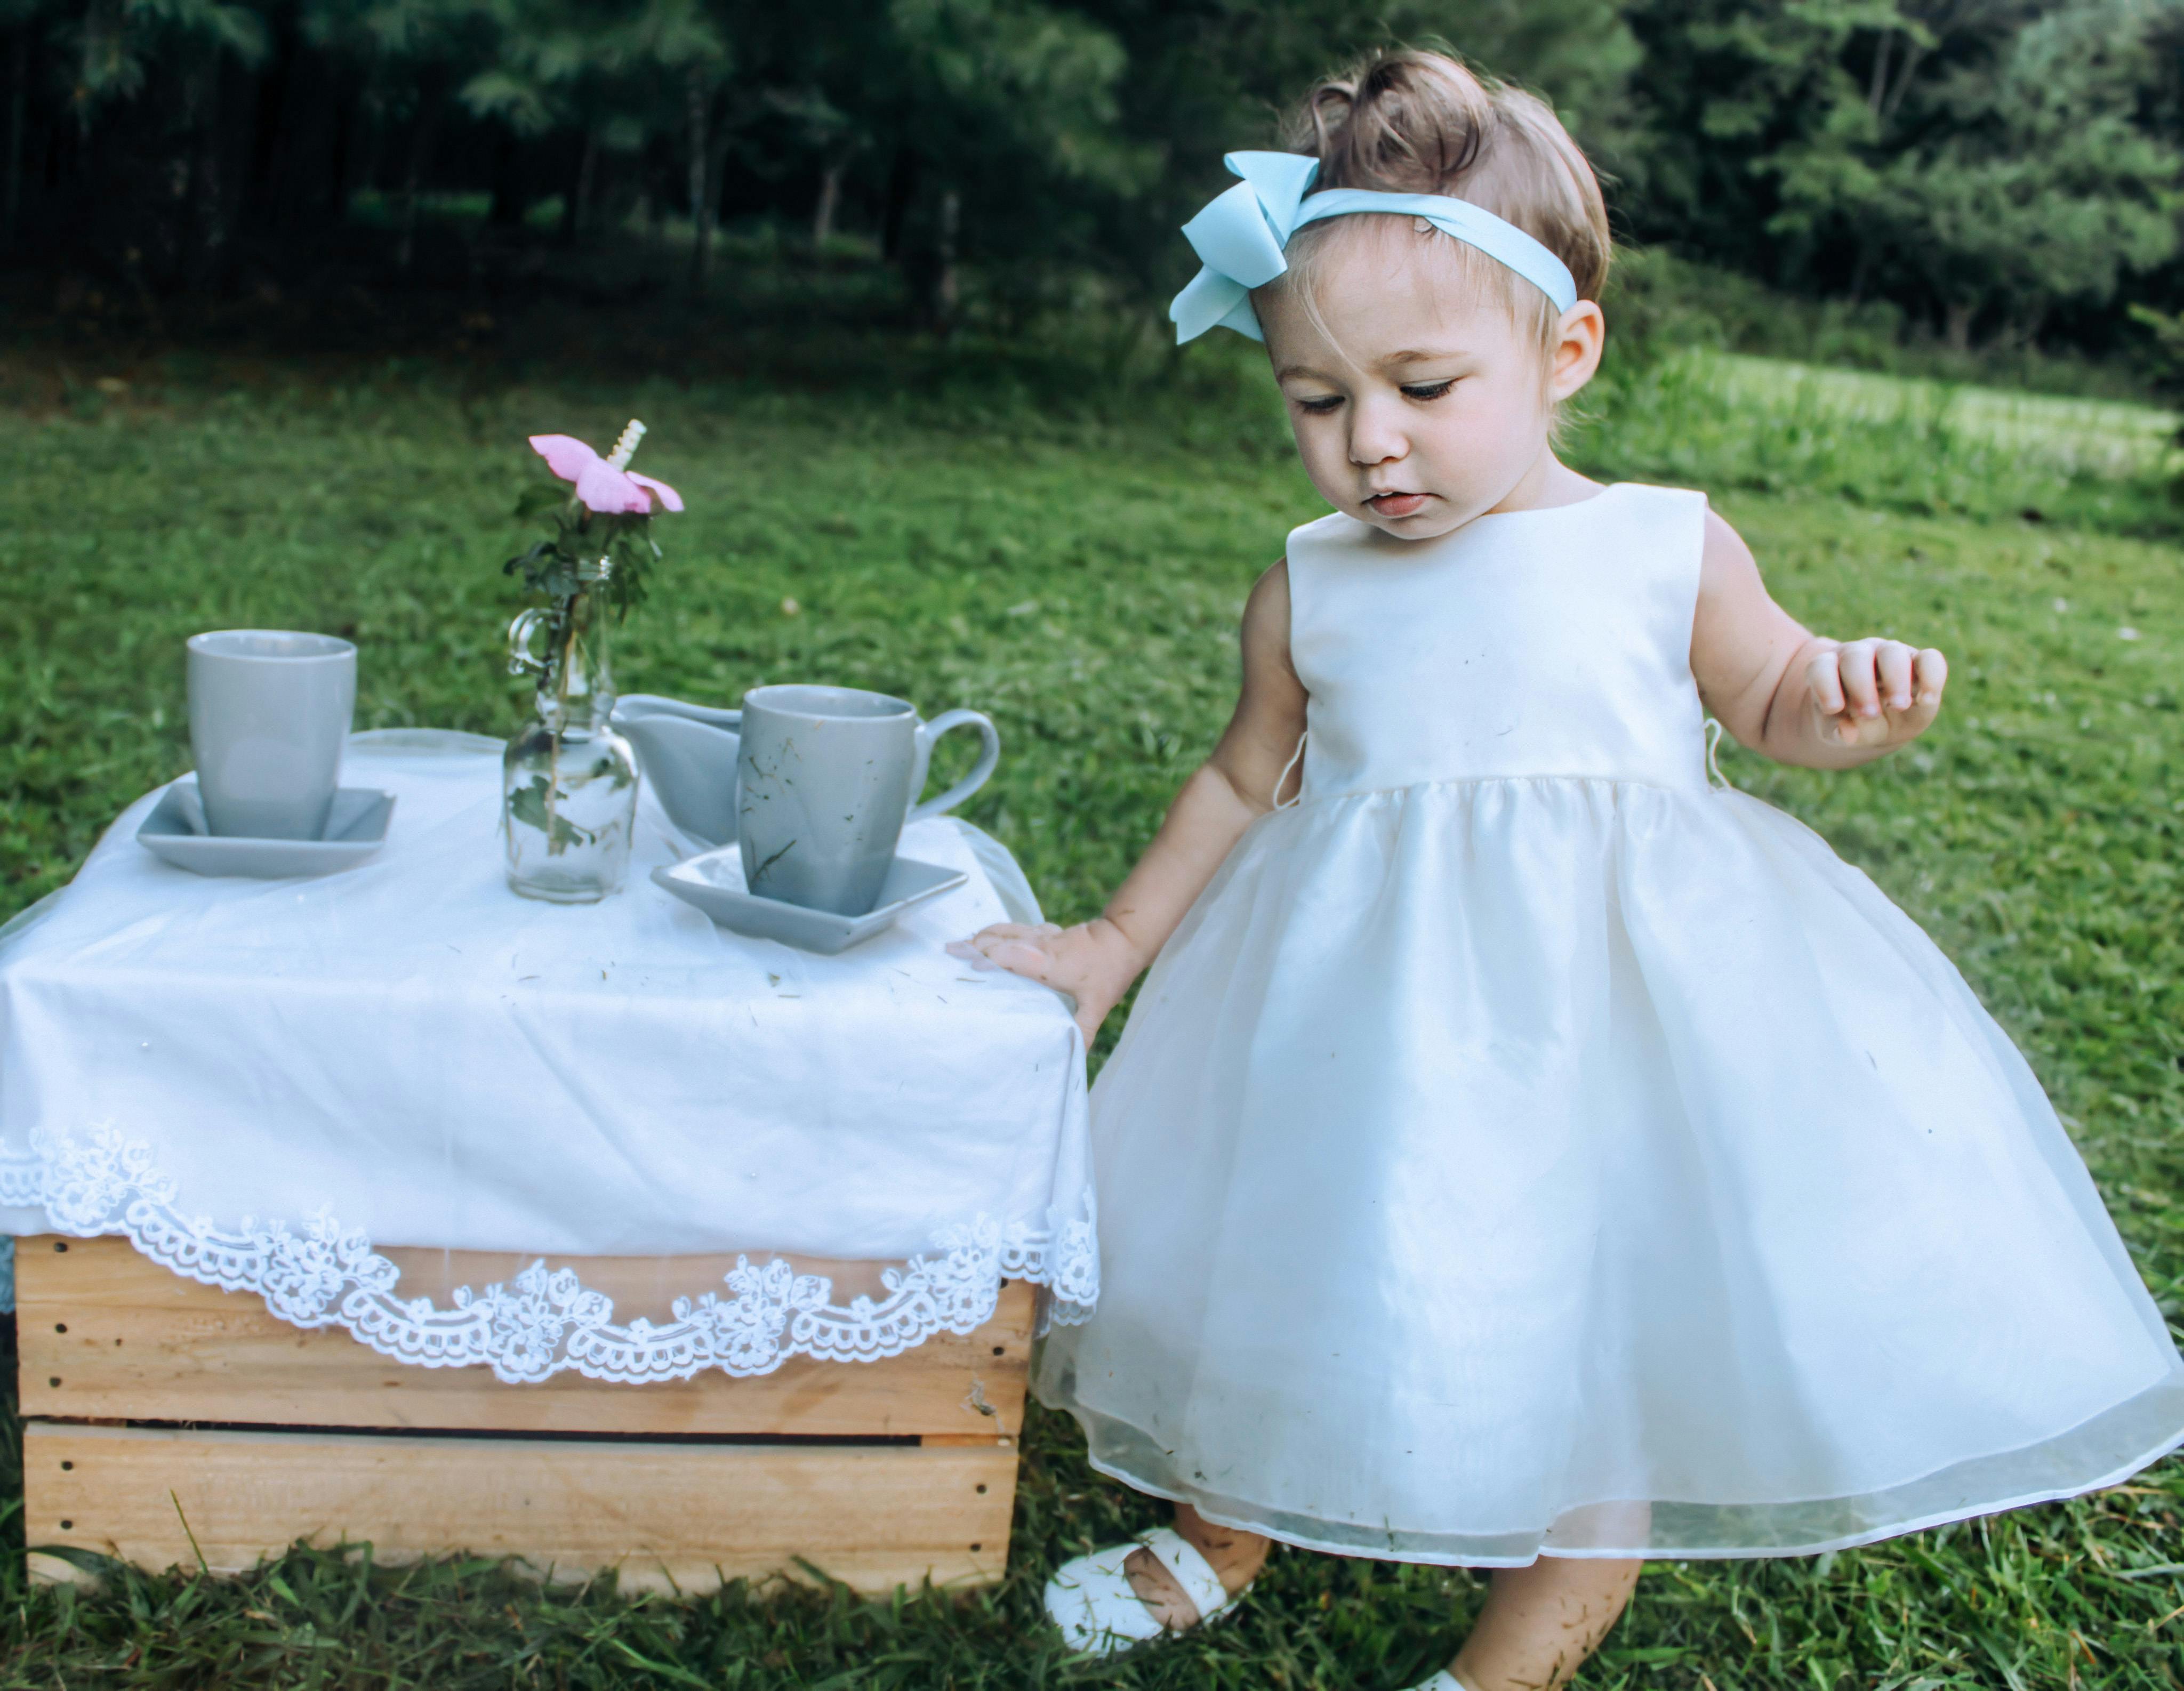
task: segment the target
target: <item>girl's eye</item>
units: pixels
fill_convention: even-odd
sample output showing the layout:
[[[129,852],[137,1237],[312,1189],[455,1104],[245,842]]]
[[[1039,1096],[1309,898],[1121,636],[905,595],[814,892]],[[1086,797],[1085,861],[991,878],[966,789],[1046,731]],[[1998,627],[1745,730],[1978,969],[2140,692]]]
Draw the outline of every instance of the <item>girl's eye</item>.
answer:
[[[1455,385],[1453,379],[1431,383],[1403,386],[1401,390],[1407,398],[1416,401],[1427,402],[1439,399],[1448,394]]]
[[[1342,402],[1340,395],[1299,398],[1295,402],[1300,409],[1310,414],[1326,414],[1338,408]]]

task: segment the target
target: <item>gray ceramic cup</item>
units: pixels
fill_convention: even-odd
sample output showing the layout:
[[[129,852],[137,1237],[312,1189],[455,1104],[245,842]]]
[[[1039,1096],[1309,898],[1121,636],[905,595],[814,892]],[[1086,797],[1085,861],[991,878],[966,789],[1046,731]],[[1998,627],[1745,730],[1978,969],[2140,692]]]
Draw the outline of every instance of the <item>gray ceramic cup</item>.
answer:
[[[905,823],[943,813],[967,799],[989,778],[999,759],[999,736],[990,720],[975,710],[953,709],[925,724],[902,698],[852,688],[789,684],[755,688],[744,694],[738,755],[738,833],[747,889],[754,894],[849,916],[868,913],[877,902]],[[978,728],[984,743],[976,765],[964,779],[933,799],[913,806],[939,736],[961,726]]]
[[[198,634],[187,642],[188,709],[198,785],[208,827],[214,835],[275,839],[316,839],[321,835],[337,787],[344,743],[351,727],[356,684],[356,647],[346,640],[315,633],[281,631],[233,630]]]

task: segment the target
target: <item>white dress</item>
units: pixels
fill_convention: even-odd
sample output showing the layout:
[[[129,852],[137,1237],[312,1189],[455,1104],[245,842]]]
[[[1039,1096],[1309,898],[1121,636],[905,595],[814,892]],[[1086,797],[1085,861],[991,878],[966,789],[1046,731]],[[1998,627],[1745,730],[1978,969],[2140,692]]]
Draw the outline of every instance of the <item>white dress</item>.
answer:
[[[1091,1101],[1104,1293],[1091,1321],[1049,1338],[1036,1376],[1041,1399],[1078,1417],[1100,1471],[1224,1521],[1332,1552],[1427,1562],[1519,1565],[1539,1555],[1741,1556],[1823,1550],[2115,1482],[2184,1439],[2184,1366],[2075,1151],[2025,1063],[1925,933],[1812,832],[1763,802],[1711,784],[1689,654],[1706,506],[1703,494],[1624,484],[1573,506],[1484,517],[1441,539],[1406,543],[1340,514],[1297,529],[1288,544],[1293,662],[1310,695],[1301,801],[1252,826],[1161,954]]]

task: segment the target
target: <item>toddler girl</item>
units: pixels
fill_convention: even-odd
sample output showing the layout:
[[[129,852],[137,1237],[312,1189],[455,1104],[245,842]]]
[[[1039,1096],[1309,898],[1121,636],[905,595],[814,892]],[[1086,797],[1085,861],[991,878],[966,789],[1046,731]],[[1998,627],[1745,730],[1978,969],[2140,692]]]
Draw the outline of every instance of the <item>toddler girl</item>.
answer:
[[[1812,634],[1770,600],[1747,546],[1697,492],[1587,481],[1555,456],[1554,414],[1597,368],[1610,240],[1593,171],[1544,104],[1434,54],[1390,53],[1312,93],[1295,153],[1232,155],[1242,178],[1185,229],[1206,267],[1173,308],[1183,339],[1219,323],[1264,339],[1307,472],[1334,513],[1295,531],[1244,610],[1242,693],[1229,726],[1102,916],[1073,928],[989,928],[975,952],[1072,994],[1087,1040],[1142,969],[1152,971],[1092,1099],[1105,1288],[1095,1317],[1046,1341],[1038,1390],[1082,1421],[1097,1469],[1177,1504],[1175,1526],[1061,1569],[1047,1604],[1073,1643],[1104,1649],[1210,1620],[1247,1585],[1273,1540],[1348,1555],[1496,1568],[1488,1601],[1440,1691],[1534,1691],[1566,1680],[1628,1600],[1641,1559],[1803,1555],[2114,1483],[2184,1438],[2184,1365],[2029,1068],[1928,938],[1796,820],[1710,778],[1704,712],[1754,751],[1797,765],[1852,768],[1903,745],[1936,720],[1947,677],[1939,651]]]

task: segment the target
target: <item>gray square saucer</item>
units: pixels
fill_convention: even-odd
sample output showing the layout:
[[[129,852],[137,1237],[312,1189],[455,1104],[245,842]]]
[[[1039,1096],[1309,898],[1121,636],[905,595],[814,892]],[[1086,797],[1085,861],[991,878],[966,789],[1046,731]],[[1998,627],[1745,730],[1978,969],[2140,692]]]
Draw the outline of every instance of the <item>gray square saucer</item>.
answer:
[[[394,795],[379,790],[345,787],[336,790],[323,834],[316,840],[271,839],[210,834],[194,777],[186,777],[171,784],[138,829],[137,842],[164,861],[203,876],[272,879],[319,876],[348,868],[370,856],[384,844],[395,802]]]
[[[650,871],[655,883],[731,931],[823,955],[834,955],[887,929],[909,908],[967,883],[967,872],[898,856],[890,866],[874,909],[861,915],[846,915],[798,906],[749,893],[744,887],[740,845],[730,845]]]

